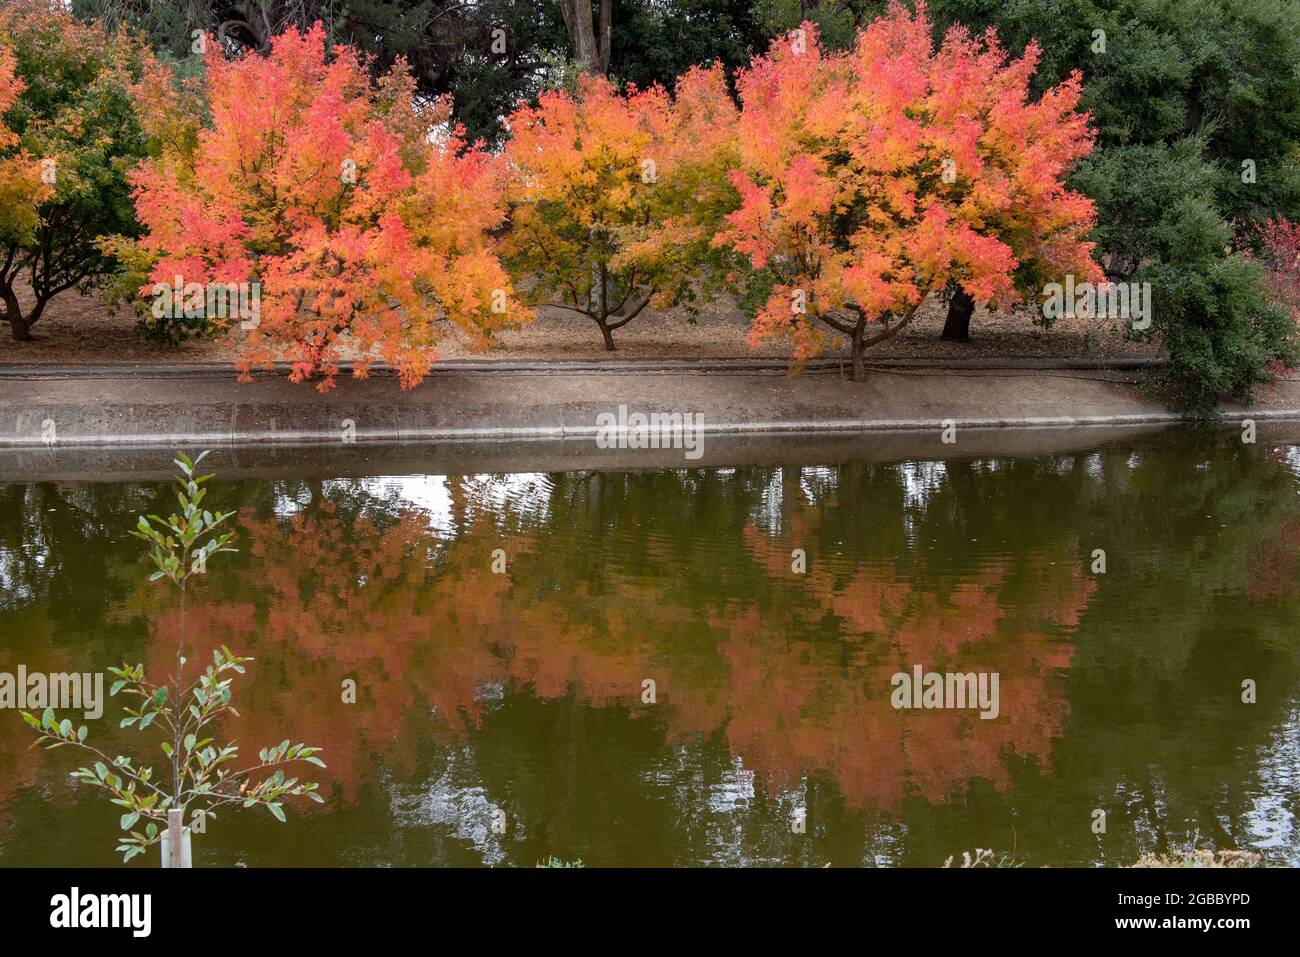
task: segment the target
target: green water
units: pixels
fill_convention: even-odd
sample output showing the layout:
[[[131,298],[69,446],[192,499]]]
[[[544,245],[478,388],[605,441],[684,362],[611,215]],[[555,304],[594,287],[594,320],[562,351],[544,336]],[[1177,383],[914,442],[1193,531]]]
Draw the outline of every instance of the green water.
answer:
[[[210,505],[238,511],[239,554],[218,556],[188,604],[187,629],[200,661],[221,643],[258,659],[233,688],[240,715],[223,729],[250,754],[285,737],[323,746],[328,768],[316,772],[328,804],[292,803],[284,825],[263,810],[224,812],[194,844],[197,865],[533,865],[549,857],[598,865],[932,866],[979,846],[1031,865],[1119,865],[1191,844],[1258,851],[1273,863],[1300,864],[1300,572],[1300,448],[1239,442],[1236,435],[1170,434],[1053,456],[717,469],[213,482]],[[100,671],[125,659],[159,672],[175,652],[175,595],[143,581],[149,569],[128,529],[138,513],[170,509],[163,483],[0,484],[0,671]],[[119,810],[68,778],[75,754],[35,750],[16,712],[0,710],[0,865],[113,865]],[[984,720],[976,709],[895,709],[891,676],[923,669],[999,675],[998,717]],[[119,702],[113,698],[90,734],[107,751],[155,754],[152,734],[118,730]],[[1244,680],[1256,682],[1256,703],[1242,702]],[[346,679],[357,682],[357,702],[343,702]],[[157,866],[157,850],[130,866]]]

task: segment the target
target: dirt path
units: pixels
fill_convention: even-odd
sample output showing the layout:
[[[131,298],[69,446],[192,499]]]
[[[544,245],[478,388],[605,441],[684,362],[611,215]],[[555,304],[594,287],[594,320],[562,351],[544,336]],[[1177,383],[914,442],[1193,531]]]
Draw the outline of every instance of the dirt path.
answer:
[[[872,358],[1088,358],[1151,356],[1159,354],[1158,345],[1128,341],[1107,322],[1064,318],[1047,331],[1036,325],[1028,310],[1006,315],[978,310],[972,323],[972,342],[963,345],[939,340],[946,308],[937,300],[926,304],[910,327],[870,352]],[[135,318],[127,309],[108,310],[97,296],[80,296],[70,293],[57,298],[33,331],[35,340],[18,344],[0,328],[0,364],[136,361],[192,363],[199,361],[233,362],[239,350],[239,341],[188,341],[172,348],[158,345],[135,335]],[[748,322],[728,298],[711,303],[692,323],[683,310],[644,314],[616,333],[617,357],[782,358],[789,355],[785,344],[775,343],[751,350],[747,343]],[[595,324],[565,311],[543,309],[529,327],[503,333],[488,356],[516,358],[606,358]],[[476,355],[453,336],[445,340],[439,352],[444,359]],[[846,341],[837,336],[829,340],[828,356],[847,355]]]

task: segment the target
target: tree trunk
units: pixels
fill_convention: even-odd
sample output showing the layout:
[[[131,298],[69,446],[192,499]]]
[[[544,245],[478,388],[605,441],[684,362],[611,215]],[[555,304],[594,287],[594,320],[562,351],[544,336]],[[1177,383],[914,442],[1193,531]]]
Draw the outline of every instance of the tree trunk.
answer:
[[[574,58],[583,65],[584,70],[593,73],[605,74],[608,69],[612,32],[612,0],[599,0],[599,10],[598,19],[593,16],[593,0],[560,0],[563,18],[570,37]]]
[[[963,289],[959,286],[954,291],[949,301],[948,311],[941,339],[947,341],[966,343],[970,342],[969,329],[975,303],[972,297]]]
[[[602,334],[606,351],[616,351],[611,329],[602,321],[597,322]]]
[[[39,314],[39,310],[34,310],[32,318],[24,316],[16,294],[10,286],[6,285],[0,291],[0,298],[3,302],[5,307],[5,318],[10,325],[13,339],[17,341],[31,341],[30,328]]]
[[[865,327],[865,320],[860,316],[855,326],[852,339],[852,382],[862,382],[866,380],[865,364],[864,359],[865,347],[863,342]]]
[[[597,31],[599,62],[599,69],[602,74],[607,73],[609,68],[612,40],[612,0],[600,0],[600,19]]]

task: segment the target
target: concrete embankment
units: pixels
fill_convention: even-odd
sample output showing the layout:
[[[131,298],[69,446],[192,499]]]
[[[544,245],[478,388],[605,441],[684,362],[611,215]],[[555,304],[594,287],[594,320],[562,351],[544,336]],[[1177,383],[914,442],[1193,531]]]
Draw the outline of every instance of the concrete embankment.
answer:
[[[1178,422],[1179,417],[1141,393],[1133,365],[1076,363],[1070,368],[1028,362],[939,368],[902,365],[873,369],[865,383],[847,381],[837,363],[822,363],[793,378],[779,364],[646,362],[611,363],[462,363],[441,365],[421,386],[402,393],[391,375],[380,373],[362,381],[344,377],[328,394],[269,373],[240,384],[228,368],[124,365],[65,368],[0,367],[0,477],[165,469],[169,449],[222,448],[251,471],[275,461],[341,473],[373,469],[376,457],[417,469],[430,465],[430,456],[477,463],[481,470],[756,463],[807,454],[889,457],[924,455],[1032,453]],[[681,450],[596,449],[599,414],[629,412],[696,413],[707,438],[704,458],[683,462]],[[1285,382],[1273,392],[1266,407],[1225,409],[1227,423],[1253,417],[1262,425],[1300,420],[1300,383]],[[956,444],[941,440],[946,425],[962,436]],[[1080,439],[1063,434],[1080,430],[1090,433]]]

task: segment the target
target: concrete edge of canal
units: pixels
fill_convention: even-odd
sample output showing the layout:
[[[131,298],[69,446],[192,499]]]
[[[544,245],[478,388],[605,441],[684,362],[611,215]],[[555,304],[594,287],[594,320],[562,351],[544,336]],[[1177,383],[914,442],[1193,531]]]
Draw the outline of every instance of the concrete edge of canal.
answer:
[[[224,469],[250,475],[321,469],[332,474],[378,474],[384,470],[467,471],[690,467],[823,460],[1028,454],[1091,446],[1111,438],[1177,425],[1181,418],[1139,390],[1136,368],[910,367],[874,369],[863,384],[843,380],[831,367],[792,378],[781,370],[686,363],[646,369],[448,368],[405,393],[391,377],[343,379],[327,394],[273,375],[240,384],[232,374],[131,367],[90,375],[73,370],[0,370],[0,478],[63,477],[105,478],[166,472],[174,450],[219,449]],[[1222,421],[1229,426],[1253,420],[1263,436],[1300,436],[1300,382],[1282,381],[1256,407],[1225,406]],[[624,428],[651,413],[680,415],[699,436],[696,447],[637,448]],[[605,448],[596,437],[626,436]]]

